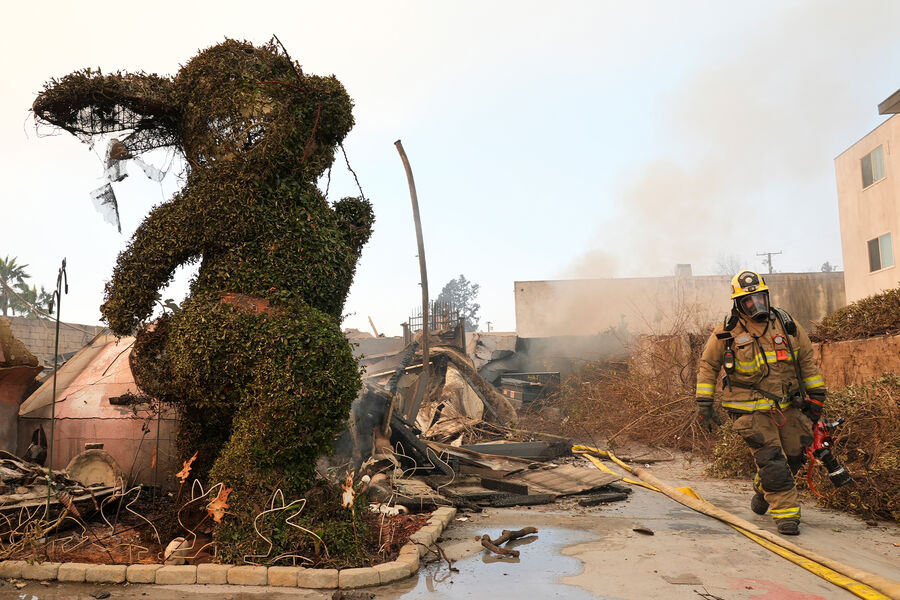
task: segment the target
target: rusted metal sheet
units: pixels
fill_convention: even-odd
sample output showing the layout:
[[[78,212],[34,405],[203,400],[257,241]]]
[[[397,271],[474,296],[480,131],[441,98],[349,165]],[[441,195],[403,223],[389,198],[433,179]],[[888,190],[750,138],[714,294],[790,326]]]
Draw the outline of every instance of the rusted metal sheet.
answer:
[[[110,336],[99,336],[61,367],[57,375],[56,417],[60,419],[109,418],[125,418],[132,412],[126,407],[110,405],[108,398],[138,391],[129,367],[129,357],[134,341],[133,337],[117,338]],[[23,403],[19,412],[20,416],[32,418],[49,418],[52,399],[52,376]]]
[[[551,493],[559,495],[569,495],[589,492],[621,479],[621,477],[600,471],[595,468],[573,465],[562,465],[547,469],[524,471],[508,478],[513,481],[527,484],[531,493]]]
[[[169,474],[174,472],[177,459],[175,450],[176,416],[172,409],[165,407],[159,419],[145,406],[130,407],[111,404],[109,399],[138,391],[128,362],[135,338],[100,335],[59,369],[57,376],[56,419],[52,469],[63,469],[73,457],[84,450],[86,443],[102,443],[104,448],[121,466],[132,483],[175,485]],[[48,381],[22,404],[19,410],[18,454],[23,454],[33,431],[42,424],[48,433],[52,399],[52,381]],[[159,448],[155,448],[157,436],[159,428]],[[155,479],[157,463],[160,479]]]

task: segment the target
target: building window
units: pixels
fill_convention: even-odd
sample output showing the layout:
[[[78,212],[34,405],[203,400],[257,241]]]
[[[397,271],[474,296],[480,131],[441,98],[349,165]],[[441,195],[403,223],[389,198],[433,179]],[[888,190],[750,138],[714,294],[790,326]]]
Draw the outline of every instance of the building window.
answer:
[[[885,177],[884,161],[883,152],[883,147],[880,145],[861,159],[861,164],[863,189],[882,179]]]
[[[887,233],[879,237],[868,241],[868,249],[870,272],[877,271],[894,265],[892,245],[892,237],[891,233]]]

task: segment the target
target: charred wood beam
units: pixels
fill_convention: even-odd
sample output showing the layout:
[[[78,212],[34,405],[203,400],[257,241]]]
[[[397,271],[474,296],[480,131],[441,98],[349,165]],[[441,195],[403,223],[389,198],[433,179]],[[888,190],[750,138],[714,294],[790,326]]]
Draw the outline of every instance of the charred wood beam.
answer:
[[[554,494],[537,494],[521,495],[512,494],[490,499],[490,505],[496,508],[518,506],[529,506],[547,504],[554,502],[557,496]]]
[[[503,530],[500,537],[493,541],[494,544],[499,545],[507,542],[513,540],[538,533],[538,529],[534,527],[526,527],[519,530]]]
[[[619,501],[627,499],[628,494],[624,492],[614,491],[608,491],[586,497],[578,501],[579,506],[585,507],[589,507],[607,503]]]
[[[482,536],[481,541],[482,546],[494,553],[514,557],[519,557],[519,550],[502,548],[496,545],[491,541],[489,536],[486,534]]]
[[[420,440],[415,429],[406,421],[398,415],[394,414],[391,418],[391,441],[394,446],[398,443],[402,445],[404,454],[413,462],[416,469],[429,470],[435,469],[448,476],[454,476],[454,470],[430,448]]]
[[[528,495],[529,491],[528,486],[526,485],[489,477],[481,477],[481,486],[487,489],[500,491],[518,495]]]
[[[497,554],[515,557],[519,557],[519,551],[512,549],[499,547],[503,544],[509,541],[538,533],[538,529],[534,527],[526,527],[519,530],[512,531],[508,530],[503,530],[501,536],[495,540],[491,540],[490,536],[486,534],[482,535],[481,542],[482,546]]]

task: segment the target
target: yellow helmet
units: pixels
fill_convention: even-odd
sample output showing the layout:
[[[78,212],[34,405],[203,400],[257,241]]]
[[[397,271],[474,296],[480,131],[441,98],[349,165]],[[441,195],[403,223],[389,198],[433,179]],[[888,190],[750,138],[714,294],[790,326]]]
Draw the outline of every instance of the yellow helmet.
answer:
[[[763,277],[757,273],[752,271],[742,271],[733,277],[731,284],[732,290],[732,294],[731,298],[734,299],[757,292],[768,291],[769,289],[765,282]]]

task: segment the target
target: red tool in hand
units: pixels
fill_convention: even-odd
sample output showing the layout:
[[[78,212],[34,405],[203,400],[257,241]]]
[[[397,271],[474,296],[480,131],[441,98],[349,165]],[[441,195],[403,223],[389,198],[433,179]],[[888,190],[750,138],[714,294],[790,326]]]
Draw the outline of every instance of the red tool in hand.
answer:
[[[832,453],[833,439],[832,435],[836,428],[845,422],[844,417],[830,423],[821,418],[813,425],[813,442],[806,450],[811,465],[818,461],[825,468],[832,483],[836,488],[851,483],[853,480],[850,474],[837,460]],[[810,480],[811,478],[811,467],[810,469]]]

